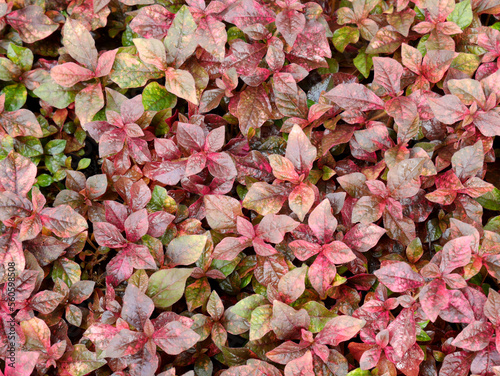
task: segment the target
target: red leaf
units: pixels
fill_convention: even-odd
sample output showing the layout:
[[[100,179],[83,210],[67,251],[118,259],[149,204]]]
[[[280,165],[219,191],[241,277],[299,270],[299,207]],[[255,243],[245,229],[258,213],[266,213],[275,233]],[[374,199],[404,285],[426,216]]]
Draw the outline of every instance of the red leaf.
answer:
[[[213,252],[212,257],[216,259],[225,260],[231,261],[235,259],[237,255],[245,249],[251,246],[251,240],[245,237],[233,238],[235,237],[225,237],[215,248]]]
[[[40,217],[43,225],[52,231],[57,236],[65,238],[71,237],[77,235],[89,227],[84,217],[77,213],[70,207],[67,205],[61,205],[54,208],[45,208],[40,213]]]
[[[310,351],[308,351],[301,357],[293,360],[288,363],[285,368],[285,376],[306,376],[314,374],[312,355]]]
[[[295,171],[295,167],[289,159],[277,154],[273,154],[269,156],[269,161],[273,171],[274,176],[278,179],[291,182],[296,184],[300,181],[299,178],[299,174]]]
[[[299,268],[296,268],[290,271],[281,278],[278,287],[278,291],[284,303],[289,304],[297,300],[301,296],[305,289],[305,279],[307,271],[307,267],[305,265]]]
[[[348,316],[337,316],[328,321],[321,332],[315,337],[315,342],[319,344],[324,344],[332,346],[338,346],[342,342],[346,341],[354,337],[362,329],[365,324],[365,321]]]
[[[453,340],[452,345],[459,347],[465,350],[472,351],[478,351],[482,350],[488,346],[494,332],[493,327],[490,323],[481,321],[475,321],[471,323]]]
[[[433,112],[435,117],[440,121],[445,124],[453,124],[463,119],[467,115],[468,111],[467,107],[454,95],[446,95],[439,98],[428,98],[428,102]]]
[[[252,74],[256,69],[258,65],[266,53],[266,45],[259,43],[248,44],[242,40],[238,39],[231,44],[231,48],[222,65],[222,69],[226,71],[234,67],[239,75],[248,76]]]
[[[240,129],[243,135],[247,135],[250,128],[257,129],[261,127],[271,116],[272,110],[271,103],[265,89],[261,86],[256,87],[249,87],[243,91],[240,95],[239,101],[237,105],[237,112],[236,116],[238,117]]]
[[[441,310],[445,309],[448,305],[449,298],[448,291],[446,288],[445,282],[441,279],[435,279],[421,289],[420,293],[419,298],[422,308],[426,314],[429,319],[433,322],[435,322]]]
[[[403,74],[403,68],[401,64],[395,60],[391,58],[374,57],[373,62],[375,74],[373,83],[383,87],[389,95],[397,95],[400,90],[400,81]]]
[[[225,181],[229,181],[233,179],[237,176],[237,172],[235,164],[233,160],[230,155],[224,152],[218,153],[211,153],[207,155],[207,166],[210,173],[214,178],[219,179]]]
[[[288,216],[284,215],[280,215],[268,214],[262,220],[259,224],[256,229],[256,236],[261,238],[266,241],[277,244],[283,241],[285,234],[294,230],[300,224]]]
[[[473,310],[470,304],[461,291],[457,290],[452,290],[449,294],[449,303],[447,307],[438,314],[444,320],[449,322],[458,323],[470,323],[474,321],[474,317]]]
[[[303,308],[298,311],[282,302],[275,300],[273,304],[273,315],[271,321],[272,329],[279,339],[292,339],[299,338],[300,336],[301,329],[308,329],[310,322],[309,314]]]
[[[425,77],[432,83],[436,83],[440,81],[450,66],[452,61],[455,56],[455,52],[447,50],[431,50],[423,57],[422,68],[422,72]]]
[[[55,82],[60,85],[64,87],[72,87],[79,82],[85,81],[89,80],[95,76],[94,72],[90,70],[72,62],[64,63],[65,64],[58,65],[51,69],[50,73]]]
[[[180,322],[174,321],[167,324],[153,334],[153,341],[169,355],[177,355],[195,345],[201,337],[197,333],[183,325]]]
[[[295,359],[299,358],[305,354],[310,344],[298,344],[294,342],[290,341],[286,341],[272,350],[266,353],[266,355],[270,360],[279,364],[287,364],[291,361]]]
[[[484,313],[486,317],[490,320],[493,325],[497,327],[500,326],[500,294],[491,288],[489,291],[488,298],[484,306]]]
[[[311,266],[310,266],[308,274],[309,279],[314,289],[320,294],[321,298],[326,298],[329,291],[332,288],[332,284],[336,275],[336,269],[335,264],[330,261],[322,252],[316,258]]]
[[[334,264],[342,264],[347,263],[356,259],[356,256],[347,245],[339,241],[335,241],[331,243],[323,246],[323,255],[328,258],[328,260]]]
[[[308,222],[309,226],[313,232],[320,243],[325,243],[329,242],[332,238],[334,232],[337,227],[337,219],[333,216],[330,201],[327,199],[325,199],[312,211],[309,217]]]
[[[140,332],[136,332],[126,329],[122,329],[118,334],[114,336],[106,347],[104,351],[101,355],[102,357],[115,358],[120,358],[128,355],[132,355],[137,353],[142,350],[148,338],[144,333]]]
[[[319,253],[323,249],[320,245],[303,240],[296,240],[289,243],[290,248],[293,250],[295,255],[299,260],[304,261],[313,256]]]
[[[111,248],[121,248],[125,246],[127,242],[120,232],[116,226],[110,223],[104,222],[98,222],[93,224],[94,230],[94,235],[96,240],[99,245]]]
[[[424,279],[417,273],[405,262],[395,262],[383,267],[376,271],[374,273],[380,281],[382,283],[392,291],[397,292],[404,292],[407,290],[417,288],[424,284]]]
[[[131,242],[136,242],[144,236],[148,231],[149,224],[147,211],[146,209],[142,209],[133,213],[126,219],[124,224],[127,240]]]
[[[386,230],[374,224],[370,224],[366,225],[360,223],[356,225],[350,230],[345,234],[343,241],[351,248],[356,251],[361,252],[365,252],[372,248],[377,244],[379,240],[384,234]]]
[[[469,373],[469,369],[471,364],[471,360],[470,356],[467,352],[461,351],[446,355],[443,361],[439,374],[439,376],[467,376]]]
[[[288,44],[291,48],[294,44],[298,35],[302,32],[305,26],[306,20],[304,15],[296,10],[292,9],[285,9],[277,15],[276,20],[276,25],[277,29],[282,35]]]
[[[303,221],[305,217],[311,208],[314,203],[315,199],[315,192],[311,187],[311,183],[301,183],[293,189],[288,198],[288,203],[291,210],[296,214],[300,221]]]
[[[139,330],[143,330],[144,324],[150,317],[154,309],[154,304],[152,300],[132,284],[129,284],[126,289],[123,299],[123,305],[121,313],[121,317],[131,325]]]
[[[4,373],[5,376],[30,376],[34,370],[41,353],[38,351],[16,351],[15,362],[6,362]]]
[[[0,161],[0,185],[2,189],[15,193],[21,196],[26,196],[35,181],[35,177],[37,172],[36,166],[32,163],[30,159],[11,151],[7,157]]]
[[[337,86],[325,94],[325,97],[345,109],[363,111],[375,110],[384,108],[384,102],[371,91],[361,84],[353,83],[343,84]]]
[[[7,22],[15,29],[17,30],[21,39],[26,43],[33,43],[49,36],[58,28],[58,25],[45,15],[43,9],[37,5],[29,5],[25,7],[10,13],[6,17]]]
[[[414,314],[411,309],[406,308],[402,310],[398,316],[388,327],[390,335],[390,343],[394,350],[394,351],[398,358],[402,358],[405,354],[416,342],[416,329],[415,325]]]
[[[400,199],[413,196],[417,194],[420,188],[420,179],[419,177],[422,171],[423,165],[425,161],[423,158],[413,158],[402,161],[389,170],[387,177],[387,187],[391,192],[391,196],[396,199]]]
[[[133,269],[157,269],[155,261],[147,247],[142,245],[128,244],[106,265],[106,270],[111,283],[115,286],[127,279],[132,275]]]
[[[175,16],[164,7],[158,4],[153,5],[140,8],[137,14],[130,23],[130,28],[136,33],[145,38],[163,39],[165,37],[173,19]]]
[[[447,274],[451,272],[455,269],[464,266],[468,264],[471,258],[471,243],[473,240],[472,236],[465,236],[453,239],[446,243],[442,250],[441,262],[440,267],[443,273]]]
[[[481,141],[477,141],[474,145],[465,147],[454,153],[451,159],[452,165],[456,175],[460,180],[464,180],[475,176],[479,172],[483,170],[484,156],[483,144]]]
[[[225,56],[225,45],[227,41],[227,35],[225,26],[222,22],[218,21],[212,16],[209,16],[200,20],[196,33],[197,39],[201,47],[205,49],[209,53],[215,57],[219,61],[223,61]]]
[[[24,136],[42,137],[43,135],[41,127],[37,119],[34,114],[30,111],[25,109],[21,109],[11,112],[3,112],[0,116],[0,125],[11,137]]]

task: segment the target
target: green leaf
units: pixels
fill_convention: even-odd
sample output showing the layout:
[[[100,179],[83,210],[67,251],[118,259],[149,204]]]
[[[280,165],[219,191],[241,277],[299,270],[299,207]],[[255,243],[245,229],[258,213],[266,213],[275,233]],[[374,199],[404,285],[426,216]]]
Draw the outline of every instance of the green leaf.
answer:
[[[7,57],[14,63],[18,66],[25,72],[31,70],[34,56],[31,50],[27,48],[19,46],[13,43],[10,43],[7,50]]]
[[[419,7],[415,6],[414,10],[416,13],[416,19],[420,21],[424,21],[425,19],[425,15],[424,11],[422,11]]]
[[[243,299],[237,302],[232,308],[233,313],[250,321],[252,311],[266,302],[266,299],[261,295],[254,294]]]
[[[422,329],[418,335],[416,336],[416,340],[421,342],[430,341],[431,339],[427,333]]]
[[[361,49],[358,54],[353,60],[355,66],[362,75],[367,79],[370,74],[371,70],[373,66],[373,61],[372,59],[373,55],[366,54],[364,50],[365,49]]]
[[[498,188],[494,188],[493,190],[475,199],[480,205],[489,210],[500,211],[500,191]]]
[[[484,230],[491,231],[495,232],[500,233],[500,216],[495,216],[497,217],[490,218],[484,228]]]
[[[211,288],[207,278],[204,277],[197,280],[191,284],[186,287],[185,294],[186,301],[189,311],[191,312],[195,309],[202,306],[206,303],[209,298],[211,292]]]
[[[242,30],[241,30],[235,26],[231,27],[227,30],[227,41],[229,42],[232,40],[237,39],[241,39],[245,41],[246,41],[245,35]]]
[[[55,174],[60,168],[65,167],[65,162],[66,156],[63,154],[59,154],[55,156],[46,155],[44,160],[45,164],[45,165],[49,171],[53,174]]]
[[[3,81],[12,81],[21,73],[19,69],[13,62],[6,58],[2,57],[0,57],[0,80]]]
[[[470,0],[465,0],[456,4],[454,9],[447,19],[448,21],[456,23],[461,29],[467,28],[472,22],[473,18],[473,14]]]
[[[53,182],[54,181],[52,177],[53,176],[51,176],[47,174],[42,174],[37,177],[37,184],[41,187],[46,187],[50,186]]]
[[[178,69],[195,50],[198,44],[195,37],[195,32],[197,27],[196,23],[187,6],[184,4],[176,14],[169,29],[166,37],[164,40],[164,44],[167,51],[167,60],[170,65],[172,63]]]
[[[60,181],[66,178],[66,170],[62,169],[58,169],[53,175],[54,182],[55,181]]]
[[[64,109],[70,105],[74,101],[77,94],[83,87],[79,84],[75,85],[71,88],[64,88],[56,83],[51,77],[50,75],[44,77],[39,87],[32,92],[39,98],[45,101],[50,105],[55,107],[59,109]]]
[[[149,79],[159,79],[165,74],[154,66],[143,63],[138,57],[128,53],[118,53],[115,59],[112,71],[109,77],[110,79],[123,89],[140,87],[145,85]]]
[[[325,58],[328,64],[328,68],[318,68],[317,70],[319,74],[324,75],[322,74],[337,73],[339,70],[339,65],[336,59],[332,58]]]
[[[160,85],[156,82],[152,82],[144,88],[142,95],[142,100],[144,107],[146,111],[160,111],[169,108],[175,107],[177,100],[176,96],[168,92],[166,88]]]
[[[213,365],[211,359],[205,354],[203,354],[195,360],[194,369],[196,375],[199,376],[209,376],[213,375]]]
[[[14,149],[14,138],[6,134],[2,137],[0,137],[0,160],[4,158],[8,155],[8,153]]]
[[[25,137],[19,137],[15,139],[15,147],[17,151],[22,155],[26,157],[34,157],[38,156],[43,155],[44,152],[43,147],[39,139],[35,137],[31,136],[27,136]]]
[[[67,140],[57,139],[56,140],[52,140],[47,143],[44,148],[46,154],[52,155],[56,155],[64,152],[64,150],[66,146]]]
[[[318,302],[314,301],[309,301],[302,307],[308,312],[310,319],[310,324],[308,330],[313,333],[317,333],[321,331],[330,319],[337,316],[334,312],[330,311],[323,305]]]
[[[212,262],[212,268],[221,271],[226,277],[230,275],[235,269],[239,262],[240,262],[241,258],[242,257],[238,256],[233,261],[223,260],[214,259]]]
[[[272,330],[271,321],[273,314],[272,304],[265,304],[267,305],[260,306],[254,309],[251,314],[250,323],[250,340],[252,341],[257,340],[261,338],[266,334]]]
[[[188,265],[196,262],[203,252],[207,239],[206,235],[184,235],[171,241],[167,248],[166,255],[169,264],[176,265]]]
[[[5,111],[15,111],[21,108],[25,104],[27,97],[27,91],[25,86],[21,83],[17,83],[15,84],[6,86],[1,90],[0,95],[4,94],[6,95],[5,100]]]
[[[91,159],[87,158],[81,158],[78,163],[77,170],[82,170],[88,168],[91,162]]]
[[[169,68],[165,73],[165,86],[168,91],[175,95],[179,97],[187,100],[196,105],[198,104],[198,101],[195,84],[195,81],[192,75],[187,71],[179,69],[175,69]]]
[[[346,376],[372,376],[371,372],[367,370],[362,370],[359,368],[356,369],[348,373]]]
[[[187,278],[190,276],[193,270],[192,268],[188,269],[173,268],[173,269],[160,270],[154,273],[150,278],[146,294],[154,301],[156,308],[168,308],[181,299],[184,294],[185,286]]]
[[[334,45],[339,52],[344,52],[346,46],[351,43],[357,43],[359,39],[359,31],[357,28],[346,26],[335,31],[332,38],[332,41]]]
[[[429,37],[429,34],[427,34],[422,37],[422,39],[421,37],[418,44],[416,48],[421,52],[423,58],[425,56],[427,52],[426,43]]]
[[[471,78],[479,66],[481,59],[479,56],[473,54],[463,53],[458,53],[458,54],[451,63],[450,68],[453,68],[465,73]]]
[[[80,280],[81,274],[81,270],[79,264],[66,258],[60,258],[54,262],[51,277],[54,282],[59,278],[69,286],[67,287],[71,287],[73,283],[75,283]]]
[[[160,186],[155,186],[153,190],[151,199],[147,205],[147,210],[148,208],[151,212],[162,211],[166,211],[170,213],[175,213],[176,209],[176,203],[174,199],[168,195],[167,190]]]
[[[496,22],[496,23],[490,26],[492,28],[500,31],[500,22]]]
[[[98,360],[96,354],[91,352],[82,344],[74,345],[74,349],[72,353],[66,353],[60,361],[61,374],[75,376],[84,376],[97,369],[104,366],[107,363],[105,359]]]

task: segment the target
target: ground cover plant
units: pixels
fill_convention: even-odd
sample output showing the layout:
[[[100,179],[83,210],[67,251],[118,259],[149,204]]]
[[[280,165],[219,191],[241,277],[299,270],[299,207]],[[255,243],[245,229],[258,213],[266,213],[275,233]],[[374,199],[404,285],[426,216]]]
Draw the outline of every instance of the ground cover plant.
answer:
[[[307,2],[296,0],[18,0],[0,4],[0,376],[58,375],[63,376],[210,376],[397,376],[431,376],[500,375],[500,165],[497,159],[500,152],[500,0],[352,0]]]

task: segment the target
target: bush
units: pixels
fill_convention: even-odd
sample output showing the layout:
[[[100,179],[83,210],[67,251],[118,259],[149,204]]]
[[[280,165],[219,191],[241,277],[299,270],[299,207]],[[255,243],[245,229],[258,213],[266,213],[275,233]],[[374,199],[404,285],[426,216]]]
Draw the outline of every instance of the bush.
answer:
[[[177,2],[164,0],[20,1],[0,4],[0,129],[0,254],[2,370],[4,375],[117,376],[251,376],[370,376],[431,376],[500,375],[500,182],[497,139],[500,134],[500,1],[492,0],[365,1],[227,0]]]

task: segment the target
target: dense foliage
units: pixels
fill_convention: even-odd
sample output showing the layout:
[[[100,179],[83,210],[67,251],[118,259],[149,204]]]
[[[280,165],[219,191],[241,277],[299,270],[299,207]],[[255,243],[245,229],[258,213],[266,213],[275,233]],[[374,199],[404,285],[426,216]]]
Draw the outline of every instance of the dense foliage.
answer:
[[[346,376],[431,376],[500,375],[500,167],[498,163],[500,124],[500,0],[354,0],[303,2],[296,0],[156,0],[17,0],[0,3],[0,290],[0,375],[195,376]]]

